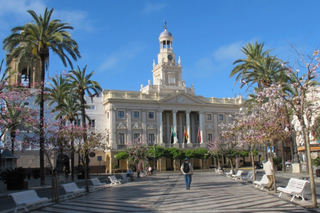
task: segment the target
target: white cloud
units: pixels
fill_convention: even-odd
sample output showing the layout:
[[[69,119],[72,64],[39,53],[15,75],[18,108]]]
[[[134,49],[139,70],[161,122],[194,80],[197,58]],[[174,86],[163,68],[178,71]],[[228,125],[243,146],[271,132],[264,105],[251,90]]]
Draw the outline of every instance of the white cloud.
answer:
[[[0,11],[0,16],[7,15],[12,15],[12,14],[19,17],[20,19],[23,18],[32,17],[25,11],[29,10],[32,10],[38,13],[44,10],[46,6],[42,3],[44,2],[40,0],[16,0],[12,1],[4,0],[0,0],[0,6],[1,4]],[[12,19],[9,20],[12,21]]]
[[[63,10],[55,10],[53,14],[53,16],[59,19],[64,23],[66,23],[70,24],[70,26],[74,27],[75,30],[80,30],[78,29],[89,31],[91,31],[93,28],[90,23],[90,19],[88,19],[88,14],[86,11],[80,10],[69,11]]]
[[[166,4],[160,4],[162,3],[157,4],[153,4],[149,2],[147,2],[144,7],[142,13],[144,14],[148,14],[160,11],[166,7]]]
[[[214,52],[212,55],[215,60],[220,61],[229,60],[233,61],[243,57],[244,56],[242,52],[241,53],[241,49],[244,44],[243,42],[238,42],[222,46],[215,51]]]

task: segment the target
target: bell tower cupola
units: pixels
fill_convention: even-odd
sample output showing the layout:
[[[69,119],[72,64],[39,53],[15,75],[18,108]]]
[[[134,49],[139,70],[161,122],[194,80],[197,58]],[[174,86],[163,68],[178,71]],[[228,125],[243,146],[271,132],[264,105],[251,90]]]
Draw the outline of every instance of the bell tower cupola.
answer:
[[[165,30],[161,33],[159,37],[160,47],[160,52],[158,55],[158,64],[165,63],[170,63],[175,62],[175,55],[173,52],[173,45],[172,47],[173,38],[172,34],[167,30],[166,21],[164,27]]]

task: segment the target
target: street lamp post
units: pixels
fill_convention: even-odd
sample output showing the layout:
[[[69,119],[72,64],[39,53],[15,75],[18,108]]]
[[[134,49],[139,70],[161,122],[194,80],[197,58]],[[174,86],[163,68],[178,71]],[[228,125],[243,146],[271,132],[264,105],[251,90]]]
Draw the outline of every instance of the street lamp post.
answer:
[[[156,145],[154,141],[153,144],[154,142],[153,148],[154,146],[154,158],[153,159],[154,163],[154,167],[153,174],[156,175],[155,165],[156,163],[155,153],[156,151]]]

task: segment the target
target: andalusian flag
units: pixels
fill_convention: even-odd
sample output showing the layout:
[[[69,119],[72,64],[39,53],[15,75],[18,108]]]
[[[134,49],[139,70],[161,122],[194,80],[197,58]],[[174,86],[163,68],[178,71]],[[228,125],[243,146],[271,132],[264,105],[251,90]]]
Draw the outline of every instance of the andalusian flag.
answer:
[[[188,140],[188,134],[185,126],[184,129],[184,135],[187,142]]]
[[[176,134],[173,127],[172,128],[172,132],[171,133],[173,137],[176,137]]]

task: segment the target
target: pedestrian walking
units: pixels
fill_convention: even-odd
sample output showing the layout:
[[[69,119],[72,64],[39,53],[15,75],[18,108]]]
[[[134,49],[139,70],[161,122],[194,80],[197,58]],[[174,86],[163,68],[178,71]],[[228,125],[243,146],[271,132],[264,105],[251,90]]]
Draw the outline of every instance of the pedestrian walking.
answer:
[[[190,187],[192,180],[193,171],[191,163],[190,164],[188,158],[185,158],[185,162],[182,164],[180,169],[181,171],[184,175],[185,181],[185,185],[187,190],[190,190]]]
[[[269,158],[267,162],[264,165],[264,169],[265,173],[267,176],[268,180],[268,184],[267,189],[268,187],[269,191],[274,190],[274,185],[273,187],[274,181],[273,170],[273,166],[271,160],[271,158]]]

